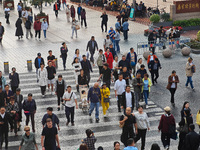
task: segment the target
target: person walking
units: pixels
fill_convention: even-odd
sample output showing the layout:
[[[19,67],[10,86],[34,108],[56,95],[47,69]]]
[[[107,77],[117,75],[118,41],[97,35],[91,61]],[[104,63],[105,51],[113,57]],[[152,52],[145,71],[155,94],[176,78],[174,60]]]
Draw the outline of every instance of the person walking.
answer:
[[[95,116],[96,120],[96,123],[99,123],[99,107],[101,99],[101,94],[99,86],[100,85],[96,82],[93,87],[90,88],[88,92],[88,96],[87,98],[88,104],[90,100],[90,104],[89,115],[90,117],[93,111],[95,107],[96,110]]]
[[[1,150],[2,148],[2,146],[5,139],[5,149],[7,150],[8,148],[8,136],[9,128],[8,124],[9,122],[9,118],[10,118],[8,113],[6,111],[5,107],[1,107],[0,110],[0,137],[1,141],[0,142],[1,142],[0,147]]]
[[[123,67],[122,71],[119,73],[123,75],[123,79],[125,79],[126,83],[126,85],[129,85],[129,79],[131,79],[131,75],[130,72],[127,71],[127,67]]]
[[[97,60],[97,65],[99,69],[99,75],[101,75],[103,67],[103,63],[104,65],[107,61],[105,55],[103,54],[103,50],[101,49],[100,48],[99,53]]]
[[[42,121],[43,128],[47,126],[46,121],[48,118],[52,119],[52,126],[55,127],[56,127],[56,124],[59,131],[60,130],[59,123],[59,119],[56,114],[53,113],[53,108],[51,107],[47,107],[47,113],[43,116]]]
[[[22,16],[22,5],[21,7],[20,3],[18,3],[17,8],[18,14],[18,18],[21,18]]]
[[[86,48],[86,51],[88,51],[88,48],[91,56],[90,55],[90,60],[94,65],[94,60],[93,56],[95,52],[95,50],[96,48],[98,52],[98,45],[96,41],[95,42],[95,38],[96,37],[92,36],[90,42],[89,40]]]
[[[166,113],[162,115],[160,121],[158,128],[159,133],[161,130],[161,140],[163,145],[165,149],[169,150],[170,144],[170,138],[172,134],[170,130],[172,130],[173,127],[175,131],[175,128],[176,125],[174,117],[171,113],[171,110],[169,106],[168,106],[164,108],[165,112]]]
[[[154,82],[157,83],[157,80],[159,76],[159,69],[161,69],[162,68],[159,60],[157,59],[159,58],[154,58],[156,59],[152,62],[154,63],[149,63],[149,66],[148,67],[151,74],[151,77],[153,85],[154,85]],[[155,78],[154,76],[155,74]]]
[[[52,50],[50,50],[48,51],[49,55],[47,58],[47,64],[50,62],[52,62],[52,66],[55,67],[56,67],[55,61],[55,57],[52,53]]]
[[[118,78],[119,73],[120,75],[120,70],[118,66],[118,56],[115,56],[113,63],[113,75],[115,79],[115,82]]]
[[[34,23],[35,37],[36,41],[37,39],[37,34],[40,42],[41,30],[41,23],[39,19],[36,19],[36,21]]]
[[[46,32],[48,28],[48,22],[47,24],[46,19],[43,19],[43,21],[41,25],[41,30],[42,28],[44,35],[45,40],[46,38]]]
[[[31,27],[32,23],[31,23],[30,19],[27,19],[25,23],[26,33],[26,37],[28,40],[29,34],[29,32],[32,39],[33,35],[31,31]]]
[[[48,84],[48,92],[50,89],[50,85],[51,87],[51,95],[53,95],[53,91],[55,91],[53,89],[55,81],[56,70],[55,67],[52,66],[52,62],[49,62],[47,67],[46,68],[47,72]]]
[[[38,75],[39,83],[41,90],[42,97],[44,98],[45,96],[46,91],[47,81],[48,80],[47,76],[48,72],[47,74],[47,69],[45,68],[43,63],[41,63],[40,66],[41,66],[38,70]]]
[[[10,24],[9,18],[10,16],[10,7],[9,9],[7,5],[4,10],[6,21],[7,24]]]
[[[28,18],[28,13],[26,9],[24,8],[23,7],[22,14],[22,21],[24,25],[25,23],[25,22]]]
[[[123,78],[123,75],[119,74],[118,79],[118,81],[117,79],[114,85],[115,96],[117,99],[118,108],[118,112],[121,112],[122,96],[122,93],[125,91],[126,87],[126,82]]]
[[[4,90],[4,94],[5,102],[6,106],[10,101],[10,97],[13,96],[13,93],[10,89],[9,91],[9,86],[10,85],[6,84]]]
[[[82,54],[81,56],[80,51],[81,50],[77,49],[76,48],[75,53],[73,57],[74,60],[77,56],[78,59],[78,62],[81,62],[82,60]]]
[[[129,85],[127,86],[126,87],[125,93],[124,91],[122,94],[122,99],[121,108],[124,109],[124,113],[125,115],[126,108],[129,107],[131,108],[131,112],[133,112],[134,106],[134,94],[131,90]]]
[[[179,83],[179,78],[176,74],[176,71],[174,70],[173,69],[172,73],[168,78],[168,82],[167,89],[170,91],[171,95],[171,103],[174,107],[175,106],[174,97],[177,87],[177,83]]]
[[[154,31],[150,33],[148,37],[148,44],[152,44],[153,45],[149,47],[149,51],[152,51],[153,56],[155,54],[155,50],[156,46],[153,44],[156,44],[158,36],[157,35],[155,30],[152,30]]]
[[[81,15],[82,8],[80,4],[78,4],[77,11],[78,19],[80,23]]]
[[[42,150],[56,150],[56,141],[57,143],[57,148],[60,148],[58,133],[57,128],[52,125],[52,119],[48,118],[46,121],[47,126],[43,128],[41,136],[41,142]]]
[[[106,39],[105,37],[103,44],[104,50],[105,52],[108,47],[109,49],[110,44],[112,44],[112,40],[111,42],[109,35],[106,35]]]
[[[58,75],[58,80],[56,80],[55,85],[55,95],[57,95],[58,106],[57,110],[60,111],[60,100],[64,105],[63,100],[62,98],[64,93],[65,93],[65,89],[67,88],[67,85],[65,81],[62,77],[62,75]]]
[[[130,66],[133,71],[133,75],[135,76],[136,68],[137,59],[137,55],[135,51],[134,52],[134,48],[131,47],[130,50],[131,51],[127,54],[126,59],[130,64]]]
[[[95,149],[95,144],[97,140],[98,139],[94,136],[94,132],[92,130],[88,129],[84,132],[86,132],[86,136],[87,136],[84,140],[83,138],[83,143],[85,143],[87,147],[89,149],[87,150],[96,150]],[[82,150],[86,150],[88,149],[85,149]],[[80,148],[79,150],[81,150]]]
[[[119,53],[120,53],[120,48],[119,44],[120,38],[120,34],[118,29],[116,29],[116,33],[115,33],[114,37],[116,48],[116,52]]]
[[[105,26],[105,32],[107,32],[107,28],[108,16],[105,11],[104,11],[100,17],[101,19],[102,17],[101,26],[102,32],[104,32],[104,30],[103,26]]]
[[[70,20],[70,12],[71,14],[69,6],[67,3],[66,12],[67,21],[69,24]]]
[[[72,20],[74,17],[75,19],[75,10],[74,5],[71,5],[70,12]]]
[[[3,75],[2,77],[2,71],[0,71],[0,85],[2,88],[3,91],[4,89],[4,88],[6,84],[6,79]]]
[[[1,21],[0,24],[0,44],[2,44],[2,42],[3,36],[5,31],[4,26],[3,27]]]
[[[64,43],[63,41],[62,46],[60,49],[61,55],[60,55],[63,61],[63,65],[65,71],[66,69],[66,63],[67,57],[68,49],[65,42]]]
[[[37,108],[36,103],[34,99],[32,99],[32,94],[30,93],[29,92],[28,97],[25,101],[24,99],[23,106],[24,113],[26,117],[26,126],[28,126],[30,117],[31,117],[31,121],[32,127],[33,132],[35,132],[35,120],[34,118],[36,111]]]
[[[86,16],[86,12],[85,9],[82,9],[81,14],[81,28],[83,25],[83,20],[84,22],[85,28],[87,28]]]
[[[23,32],[21,24],[22,26],[22,22],[21,18],[18,18],[15,24],[16,28],[15,36],[18,36],[18,39],[23,38]]]
[[[114,36],[116,32],[115,31],[112,26],[111,28],[110,26],[110,30],[108,32],[110,39],[112,42],[114,49],[115,51],[115,41]]]
[[[142,92],[144,95],[145,100],[146,108],[148,108],[148,101],[150,90],[151,85],[152,87],[152,83],[150,79],[149,80],[149,75],[147,74],[145,74],[143,80]]]
[[[195,74],[195,66],[193,62],[193,60],[190,56],[188,59],[188,62],[186,64],[186,68],[185,68],[187,79],[185,86],[188,87],[189,82],[190,84],[190,85],[193,91],[194,89],[192,78],[194,72]]]
[[[105,55],[108,66],[110,69],[113,69],[113,56],[108,47],[107,49],[104,55]]]
[[[141,79],[141,74],[139,73],[137,73],[135,78],[133,80],[132,85],[134,89],[135,99],[136,104],[136,108],[138,108],[139,104],[139,102],[142,97],[141,94],[142,96],[142,88],[144,84],[142,77]]]
[[[73,62],[72,65],[74,69],[75,83],[76,84],[77,92],[79,92],[78,80],[78,76],[80,73],[81,68],[82,70],[81,66],[81,62],[80,64],[78,57],[75,57]]]
[[[127,39],[128,41],[128,36],[129,26],[128,19],[125,19],[125,21],[122,25],[123,29],[123,34],[125,42]]]
[[[64,93],[63,98],[64,102],[65,100],[65,112],[67,120],[66,125],[67,127],[68,125],[71,121],[71,125],[73,126],[75,125],[74,122],[75,107],[76,105],[76,109],[78,109],[77,98],[76,94],[75,93],[71,91],[71,86],[67,86],[67,91]],[[71,118],[70,116],[71,114]]]
[[[190,114],[190,116],[194,116],[191,114],[191,109],[189,107],[189,102],[187,101],[185,101],[181,110],[181,119],[185,117],[184,109],[185,110],[189,110]]]
[[[103,112],[104,117],[106,117],[108,113],[107,114],[108,107],[109,109],[109,105],[110,97],[109,99],[110,95],[110,90],[107,86],[106,83],[103,83],[103,84],[100,90],[101,92],[101,101]]]
[[[129,138],[127,142],[127,147],[124,148],[124,150],[138,150],[136,146],[135,148],[135,143],[133,138]]]
[[[78,76],[78,83],[79,87],[84,86],[88,86],[88,82],[85,74],[84,73],[83,68],[82,70],[81,68],[80,73]]]
[[[81,62],[81,66],[84,72],[85,77],[86,75],[87,80],[88,84],[87,82],[89,88],[90,76],[90,71],[93,72],[91,65],[89,61],[90,60],[87,60],[85,55],[83,55],[83,60]]]
[[[146,113],[146,112],[143,111],[143,107],[141,106],[138,107],[138,112],[135,113],[136,122],[137,124],[138,134],[136,134],[135,143],[137,143],[137,142],[141,137],[141,150],[144,150],[145,148],[146,135],[147,129],[149,132],[150,128],[150,124],[149,119]]]
[[[36,58],[35,59],[34,64],[36,69],[37,81],[38,82],[39,82],[38,75],[38,71],[41,66],[41,64],[44,64],[44,60],[41,56],[41,53],[38,53]]]
[[[53,7],[54,12],[55,10],[55,15],[57,19],[58,16],[58,11],[60,8],[59,9],[59,5],[56,1]]]
[[[16,90],[19,86],[20,82],[19,78],[19,74],[16,72],[16,68],[14,67],[13,66],[12,71],[9,75],[9,79],[11,80],[10,83],[11,83],[11,87],[13,94],[16,93]]]
[[[62,0],[63,8],[64,11],[65,7],[63,6],[66,6],[67,8],[66,0]]]
[[[142,79],[143,79],[145,74],[147,74],[147,70],[145,69],[145,65],[142,64],[141,67],[137,72],[137,74],[140,73]]]
[[[119,66],[117,66],[121,69],[119,70],[122,71],[123,67],[127,67],[127,69],[130,73],[131,68],[130,65],[130,61],[129,63],[127,59],[126,61],[126,56],[124,55],[122,55],[122,58],[119,62]]]
[[[122,130],[121,138],[121,142],[125,145],[125,147],[129,145],[128,140],[130,138],[134,138],[136,132],[136,134],[138,133],[136,119],[134,115],[134,114],[131,113],[131,109],[132,108],[128,107],[127,106],[125,115],[122,115],[119,122],[121,126],[122,125],[123,125]],[[135,126],[135,134],[134,132],[134,128]],[[134,127],[133,126],[134,124]]]
[[[24,129],[25,132],[22,136],[21,142],[19,148],[19,150],[23,149],[22,148],[22,146],[24,150],[35,150],[36,147],[36,150],[39,150],[36,142],[35,134],[31,132],[30,133],[30,128],[29,126],[25,126]],[[23,143],[25,143],[24,145],[23,147]]]
[[[72,30],[72,34],[71,38],[73,39],[74,31],[76,35],[76,39],[77,37],[77,27],[76,29],[77,25],[77,20],[74,18],[72,18],[72,27],[71,25]]]

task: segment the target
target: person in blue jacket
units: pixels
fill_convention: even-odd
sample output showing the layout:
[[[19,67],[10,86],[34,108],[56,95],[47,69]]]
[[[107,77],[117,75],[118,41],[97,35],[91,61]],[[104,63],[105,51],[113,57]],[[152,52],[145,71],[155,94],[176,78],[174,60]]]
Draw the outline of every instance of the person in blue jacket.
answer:
[[[123,28],[123,32],[124,40],[128,40],[128,36],[129,26],[128,19],[126,17],[125,21],[122,26]]]
[[[82,8],[80,4],[79,4],[77,9],[78,19],[80,22]]]
[[[137,58],[137,54],[135,53],[133,48],[131,46],[130,51],[127,55],[126,59],[130,64],[130,66],[133,71],[133,75],[135,75],[136,70],[135,66],[136,68]]]

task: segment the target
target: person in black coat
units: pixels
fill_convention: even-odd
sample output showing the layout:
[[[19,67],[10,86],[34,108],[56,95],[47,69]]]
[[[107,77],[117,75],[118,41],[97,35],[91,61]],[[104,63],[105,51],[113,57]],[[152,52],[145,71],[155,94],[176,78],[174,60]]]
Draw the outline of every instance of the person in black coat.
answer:
[[[22,26],[22,21],[19,17],[15,24],[16,28],[16,31],[15,36],[18,36],[18,39],[20,39],[20,37],[23,38],[23,32],[21,24]]]
[[[12,69],[12,73],[9,74],[9,79],[11,80],[10,84],[11,82],[11,87],[13,94],[17,91],[16,90],[19,86],[20,82],[19,78],[19,74],[16,72],[16,68],[14,66]]]
[[[8,113],[6,113],[6,111],[5,107],[1,107],[0,110],[0,143],[1,141],[0,149],[2,149],[2,146],[5,138],[5,149],[8,149],[8,135],[9,129],[8,125],[9,119],[10,118]]]
[[[86,77],[84,73],[84,70],[82,69],[81,68],[80,73],[78,76],[78,85],[81,86],[88,85],[88,82]]]
[[[129,63],[127,59],[126,61],[126,57],[125,55],[122,56],[122,60],[120,60],[118,66],[122,72],[123,67],[127,67],[127,71],[130,71],[131,70],[130,63],[130,61]]]
[[[96,41],[95,42],[95,38],[96,37],[92,36],[90,42],[89,40],[87,46],[86,50],[87,52],[89,47],[89,51],[91,56],[90,55],[90,60],[94,65],[94,60],[93,56],[95,52],[96,47],[98,52],[98,45]]]
[[[130,86],[128,86],[130,85],[126,86],[126,91],[122,93],[122,99],[121,108],[124,109],[124,113],[125,115],[125,111],[127,107],[130,107],[131,108],[131,112],[133,112],[134,106],[134,93],[130,90]],[[129,101],[129,103],[126,102]]]
[[[36,70],[36,75],[38,72],[39,67],[40,69],[40,65],[41,63],[44,64],[44,60],[41,56],[41,53],[38,53],[36,58],[35,59],[34,63]],[[37,77],[37,83],[39,80],[37,75]]]
[[[148,37],[148,44],[156,44],[158,36],[157,35],[155,30],[152,30],[154,31],[150,33]],[[148,48],[150,49],[148,50],[152,51],[153,54],[155,54],[155,46],[153,46]]]
[[[159,76],[159,69],[161,69],[161,65],[159,59],[158,61],[158,57],[157,59],[156,57],[154,61],[150,61],[150,63],[148,65],[149,70],[151,74],[151,77],[153,85],[154,85],[154,82],[158,83],[157,82],[157,80]],[[154,77],[155,74],[155,79]]]
[[[108,16],[105,11],[104,11],[100,17],[102,18],[101,27],[103,33],[104,31],[103,25],[105,25],[105,32],[107,32],[107,28]]]
[[[5,100],[5,96],[3,90],[3,88],[0,84],[0,108],[3,107],[5,107],[6,101]]]
[[[147,72],[144,65],[142,63],[141,68],[136,72],[141,74],[141,75],[142,80],[144,78],[144,74],[147,74]]]
[[[32,39],[33,35],[31,31],[31,27],[32,23],[31,23],[30,19],[27,19],[25,23],[26,33],[26,37],[28,40],[29,32]]]
[[[129,85],[129,79],[131,79],[131,75],[130,72],[127,71],[127,67],[123,67],[123,71],[122,71],[119,73],[123,75],[123,79],[126,81],[126,85]]]

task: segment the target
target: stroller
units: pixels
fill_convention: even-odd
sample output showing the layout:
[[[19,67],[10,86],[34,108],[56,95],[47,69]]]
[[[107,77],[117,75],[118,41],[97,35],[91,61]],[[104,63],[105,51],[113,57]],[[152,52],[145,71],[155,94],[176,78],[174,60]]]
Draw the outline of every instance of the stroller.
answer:
[[[80,90],[80,96],[81,102],[79,104],[79,109],[82,109],[83,112],[87,112],[89,109],[89,103],[87,102],[88,88],[87,86],[80,86],[79,89],[80,87],[79,92]]]

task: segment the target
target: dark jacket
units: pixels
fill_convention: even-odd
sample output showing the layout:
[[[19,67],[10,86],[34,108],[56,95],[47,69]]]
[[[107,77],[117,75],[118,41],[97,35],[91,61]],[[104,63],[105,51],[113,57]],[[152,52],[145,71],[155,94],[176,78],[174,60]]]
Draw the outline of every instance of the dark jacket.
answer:
[[[6,132],[8,132],[9,131],[8,124],[10,118],[9,114],[5,112],[5,115],[3,119],[0,114],[0,122],[5,122],[2,124],[0,124],[0,131],[3,130]]]
[[[148,68],[152,70],[156,70],[154,68],[155,63],[156,65],[155,61],[150,61],[148,64]],[[157,71],[161,68],[161,66],[160,61],[158,61],[157,66],[156,72]]]
[[[168,78],[168,82],[167,89],[169,90],[170,89],[173,82],[173,77],[170,75]],[[179,79],[177,75],[175,77],[175,87],[177,90],[177,83],[179,83]]]
[[[0,108],[5,106],[5,98],[3,90],[0,94]]]
[[[143,79],[144,78],[144,74],[148,74],[147,73],[146,69],[142,70],[140,69],[136,72],[141,74],[141,78]]]
[[[4,33],[5,30],[3,26],[1,24],[0,28],[2,28],[0,33],[0,37],[2,37]]]
[[[17,86],[18,87],[20,83],[19,78],[19,77],[18,73],[15,72],[12,76],[10,72],[9,77],[9,78],[11,81],[11,86]]]
[[[84,85],[88,84],[88,83],[87,79],[85,75],[84,74],[82,78],[81,75],[78,75],[78,85]]]
[[[86,12],[82,11],[81,12],[81,19],[86,19]]]
[[[68,48],[66,49],[62,46],[60,49],[61,55],[63,56],[67,56]]]
[[[18,104],[20,112],[22,109],[22,107],[23,95],[20,94],[19,96],[19,100],[17,100],[17,96],[16,93],[14,94],[15,102],[19,103]]]
[[[31,24],[32,24],[30,20],[27,20],[25,23],[25,28],[27,29],[31,29]]]
[[[36,57],[35,60],[34,65],[35,63],[35,68],[39,69],[40,67],[38,63],[38,57]],[[43,63],[44,65],[44,60],[41,56],[41,63]]]
[[[174,125],[175,127],[175,120],[173,115],[172,114],[168,115],[164,114],[161,116],[160,122],[158,128],[158,129],[162,131],[162,133],[169,133],[169,127],[170,125]]]
[[[123,68],[123,67],[127,67],[127,71],[131,70],[130,64],[131,63],[127,61],[129,60],[122,61],[124,60],[120,60],[118,66],[118,67],[122,67]],[[121,69],[121,70],[122,70],[122,69]]]
[[[51,66],[51,67],[48,66],[46,67],[48,75],[48,80],[51,80],[55,78],[54,74],[56,74],[56,70],[55,67]]]
[[[122,95],[122,104],[121,104],[123,107],[123,109],[126,109],[126,92],[123,92]],[[132,108],[134,108],[134,93],[132,92],[130,92],[132,96]]]
[[[50,118],[52,119],[52,123],[53,127],[56,127],[56,123],[58,125],[59,124],[59,120],[57,116],[56,116],[53,112],[51,117],[47,114],[44,115],[42,119],[42,123],[44,127],[46,125],[46,121],[49,117]]]
[[[198,150],[200,141],[200,135],[195,132],[196,131],[192,131],[190,132],[186,135],[185,142],[185,150]]]
[[[130,51],[127,55],[126,60],[131,63],[131,54]],[[134,51],[135,59],[135,61],[133,62],[137,63],[137,55]]]
[[[4,91],[4,98],[6,99],[6,103],[9,103],[10,101],[11,100],[7,98],[13,96],[13,92],[10,90],[9,90],[7,95],[6,91]]]
[[[156,34],[150,33],[148,37],[148,44],[155,44],[157,40],[157,38],[158,38]]]
[[[35,100],[33,98],[32,101],[24,100],[23,105],[23,110],[25,111],[29,111],[30,113],[34,113],[36,110],[37,109]]]
[[[15,24],[16,28],[16,31],[15,36],[23,36],[23,32],[22,28],[21,24],[22,26],[22,21],[19,17]]]
[[[139,79],[139,80],[136,78],[134,78],[132,83],[134,90],[134,92],[141,93],[142,89],[142,87],[144,84],[142,78]],[[137,83],[140,83],[142,85],[137,85]]]
[[[108,15],[106,14],[104,14],[100,16],[102,19],[102,23],[104,23],[104,24],[108,22]]]
[[[188,130],[189,132],[189,125],[192,124],[193,124],[193,119],[190,115],[189,117],[183,117],[179,123],[179,126],[184,126],[185,124],[186,122],[187,124]],[[186,121],[185,122],[185,120],[186,120]]]
[[[59,4],[58,3],[55,5],[55,3],[53,9],[54,11],[58,11],[60,8],[59,9]],[[57,5],[57,8],[56,10],[56,6]]]
[[[91,65],[89,61],[89,60],[86,59],[86,61],[82,60],[81,63],[82,69],[83,69],[85,74],[91,72],[89,71],[93,72],[92,69]]]
[[[97,88],[91,87],[88,92],[88,98],[87,98],[89,102],[90,99],[91,103],[96,103],[101,101],[101,95],[100,88]]]
[[[96,41],[94,39],[93,43],[94,41],[94,47],[92,47],[92,40],[88,41],[88,42],[86,50],[88,51],[88,47],[90,52],[91,50],[94,54],[95,52],[95,48],[99,49],[98,48],[98,45]]]

